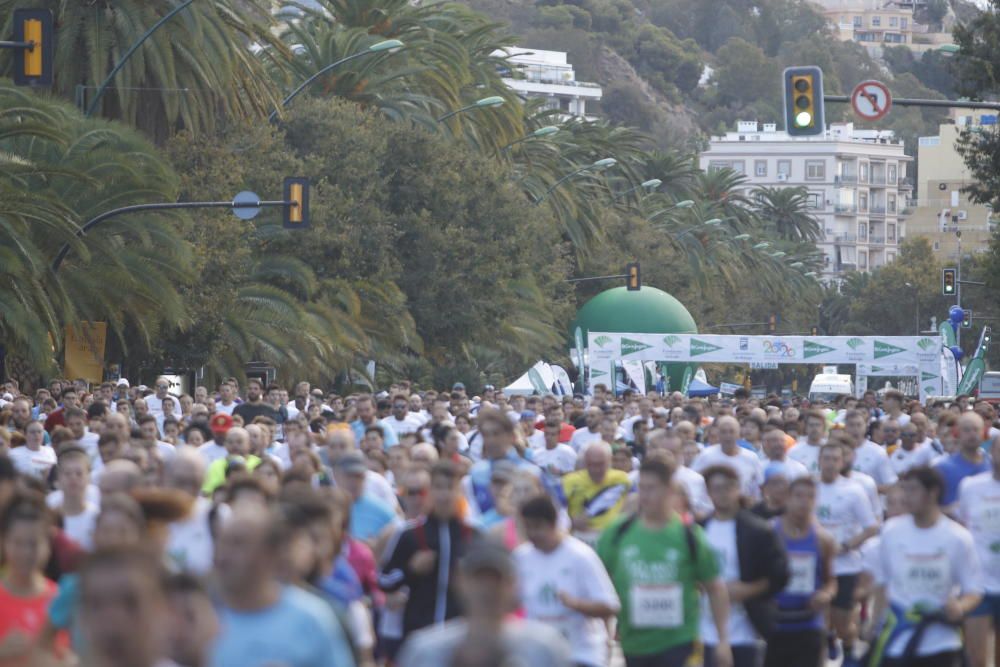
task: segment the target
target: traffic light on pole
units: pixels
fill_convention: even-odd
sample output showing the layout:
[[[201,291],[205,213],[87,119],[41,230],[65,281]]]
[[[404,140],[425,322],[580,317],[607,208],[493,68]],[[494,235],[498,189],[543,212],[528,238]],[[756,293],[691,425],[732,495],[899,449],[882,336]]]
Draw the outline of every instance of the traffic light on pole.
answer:
[[[811,66],[788,67],[784,71],[784,87],[786,132],[792,136],[806,136],[822,134],[825,128],[822,72],[819,67]]]
[[[29,43],[30,46],[16,49],[14,56],[14,84],[23,86],[50,86],[53,81],[54,37],[54,21],[52,12],[48,10],[30,9],[19,9],[14,11],[14,41]]]
[[[942,294],[946,296],[952,296],[956,295],[957,281],[957,270],[954,268],[946,268],[942,270]]]
[[[302,229],[309,226],[309,178],[291,177],[285,179],[283,199],[286,203],[284,207],[284,217],[283,224],[286,229]]]
[[[966,309],[963,312],[963,320],[960,328],[967,329],[971,329],[972,327],[973,311]]]
[[[818,336],[819,334],[818,326],[812,326],[811,329],[811,335],[814,336]]]
[[[771,314],[768,319],[768,331],[775,334],[777,325],[778,318],[776,314]]]
[[[989,350],[991,339],[991,327],[985,326],[983,330],[982,337],[982,346],[984,353]]]
[[[628,291],[637,291],[641,289],[641,276],[639,263],[629,263],[626,267],[626,285]]]

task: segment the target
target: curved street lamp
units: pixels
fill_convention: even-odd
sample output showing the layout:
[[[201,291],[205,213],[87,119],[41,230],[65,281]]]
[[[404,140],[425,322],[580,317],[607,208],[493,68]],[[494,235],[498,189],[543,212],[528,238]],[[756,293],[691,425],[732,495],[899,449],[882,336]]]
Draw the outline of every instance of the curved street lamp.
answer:
[[[755,250],[761,250],[770,247],[770,243],[766,242],[760,242],[751,247]]]
[[[615,201],[637,190],[647,190],[652,191],[662,185],[662,180],[654,178],[645,181],[636,186],[615,195],[613,199]]]
[[[441,122],[451,117],[464,112],[475,109],[497,107],[503,105],[505,101],[503,97],[497,96],[492,96],[478,100],[471,104],[449,112],[437,118],[436,121]]]
[[[617,164],[616,158],[604,158],[582,167],[564,176],[554,183],[540,198],[535,201],[535,205],[539,205],[548,198],[549,195],[563,183],[577,175],[589,171],[601,171]]]
[[[324,74],[349,61],[367,55],[385,52],[394,53],[404,47],[404,43],[396,39],[391,39],[375,43],[363,50],[350,55],[325,66],[309,77],[286,97],[280,104],[280,108],[284,108],[313,82]],[[276,107],[269,116],[269,121],[274,122],[280,109]]]
[[[561,129],[557,126],[545,126],[540,128],[539,128],[525,136],[518,139],[500,148],[501,151],[506,150],[517,144],[533,139],[546,137],[558,133]]]
[[[742,241],[751,239],[751,235],[746,233],[742,233],[737,235],[733,237],[733,240]]]

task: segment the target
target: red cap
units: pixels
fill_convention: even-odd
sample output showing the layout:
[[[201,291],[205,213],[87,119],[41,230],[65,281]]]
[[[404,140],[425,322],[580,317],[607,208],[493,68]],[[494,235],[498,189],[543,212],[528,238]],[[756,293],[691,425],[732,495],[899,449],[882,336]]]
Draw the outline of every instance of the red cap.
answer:
[[[210,419],[210,428],[213,433],[225,433],[233,427],[233,419],[230,415],[223,413],[217,413]]]

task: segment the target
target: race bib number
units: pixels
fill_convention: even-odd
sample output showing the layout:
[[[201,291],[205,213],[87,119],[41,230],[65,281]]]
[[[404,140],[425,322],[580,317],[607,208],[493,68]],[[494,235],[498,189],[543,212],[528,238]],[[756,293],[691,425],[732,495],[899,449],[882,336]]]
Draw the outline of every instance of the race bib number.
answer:
[[[631,620],[633,625],[638,628],[674,628],[682,626],[684,621],[683,600],[683,589],[681,584],[676,583],[657,585],[635,585],[631,590]]]
[[[906,556],[906,561],[904,586],[906,590],[913,599],[923,602],[943,604],[949,594],[951,586],[951,579],[949,575],[949,565],[946,556],[942,555],[935,557]]]
[[[813,553],[789,552],[789,560],[790,578],[786,589],[787,593],[804,595],[811,594],[815,591],[816,567],[816,557]]]

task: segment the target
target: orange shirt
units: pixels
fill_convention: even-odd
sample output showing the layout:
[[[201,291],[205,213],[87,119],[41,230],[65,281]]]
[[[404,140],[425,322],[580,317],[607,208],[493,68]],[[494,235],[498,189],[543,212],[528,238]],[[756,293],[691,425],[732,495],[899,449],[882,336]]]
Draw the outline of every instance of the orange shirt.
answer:
[[[39,595],[31,597],[22,597],[11,594],[4,586],[0,584],[0,642],[6,640],[11,634],[16,633],[22,634],[33,640],[37,639],[46,625],[47,617],[47,611],[52,600],[58,592],[58,587],[56,583],[45,579],[45,590]],[[67,633],[61,632],[57,638],[56,645],[61,652],[69,647],[69,638]]]

